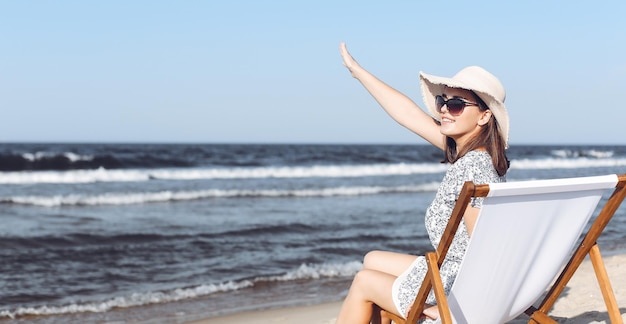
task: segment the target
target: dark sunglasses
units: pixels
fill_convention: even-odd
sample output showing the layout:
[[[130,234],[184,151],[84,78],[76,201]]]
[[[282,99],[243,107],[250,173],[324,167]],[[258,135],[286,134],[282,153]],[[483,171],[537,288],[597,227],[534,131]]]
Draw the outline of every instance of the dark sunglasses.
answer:
[[[466,106],[478,106],[478,104],[476,103],[466,101],[460,98],[453,98],[446,100],[440,95],[435,96],[436,111],[440,113],[443,106],[446,105],[448,111],[451,115],[456,116],[460,115],[463,111]]]

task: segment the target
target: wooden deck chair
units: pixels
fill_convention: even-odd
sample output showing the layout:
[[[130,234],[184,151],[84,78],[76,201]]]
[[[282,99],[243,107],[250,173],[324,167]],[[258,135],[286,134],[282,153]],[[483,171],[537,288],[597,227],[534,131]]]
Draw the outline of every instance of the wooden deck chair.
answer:
[[[375,307],[373,322],[415,323],[421,314],[428,294],[432,289],[435,294],[442,323],[505,323],[525,313],[529,316],[529,323],[556,323],[547,314],[585,257],[589,255],[607,308],[611,323],[623,323],[615,297],[596,241],[622,202],[626,193],[626,174],[607,176],[513,182],[485,185],[476,185],[470,182],[465,183],[437,251],[426,253],[429,270],[407,318],[403,319],[385,310]],[[467,205],[472,197],[485,197],[484,202],[455,282],[448,296],[444,293],[439,271]],[[614,189],[612,194],[593,222],[588,224],[603,194],[609,189]],[[544,295],[544,300],[536,307],[532,306]]]

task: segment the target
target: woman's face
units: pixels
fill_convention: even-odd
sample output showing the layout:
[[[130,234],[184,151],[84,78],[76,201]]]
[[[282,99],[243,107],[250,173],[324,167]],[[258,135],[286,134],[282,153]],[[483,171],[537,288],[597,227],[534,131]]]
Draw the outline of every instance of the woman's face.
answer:
[[[440,118],[441,124],[440,129],[441,133],[454,139],[458,147],[462,147],[468,140],[477,135],[480,131],[481,127],[487,123],[491,117],[491,110],[481,111],[477,105],[467,105],[461,114],[457,116],[450,114],[446,105],[441,108]],[[447,100],[454,98],[459,98],[471,103],[476,103],[477,101],[473,93],[468,90],[453,88],[446,88],[442,95]]]

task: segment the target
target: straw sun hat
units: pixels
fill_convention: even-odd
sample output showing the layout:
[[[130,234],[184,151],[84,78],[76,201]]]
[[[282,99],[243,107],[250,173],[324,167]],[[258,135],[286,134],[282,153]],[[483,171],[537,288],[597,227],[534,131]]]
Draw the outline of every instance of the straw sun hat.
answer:
[[[426,106],[433,117],[439,120],[439,114],[436,109],[435,104],[435,96],[443,94],[446,87],[465,89],[473,91],[489,108],[495,118],[499,128],[500,133],[505,143],[505,147],[508,148],[509,132],[509,119],[507,110],[504,104],[506,95],[504,87],[496,77],[481,67],[475,66],[470,66],[461,70],[451,78],[435,76],[420,72],[420,80],[423,98]]]

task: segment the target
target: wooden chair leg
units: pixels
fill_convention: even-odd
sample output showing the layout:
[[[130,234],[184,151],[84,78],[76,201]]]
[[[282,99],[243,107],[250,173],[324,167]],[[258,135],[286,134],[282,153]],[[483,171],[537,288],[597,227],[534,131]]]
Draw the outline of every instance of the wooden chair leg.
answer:
[[[544,313],[540,311],[535,311],[531,316],[530,320],[529,320],[528,324],[542,324],[547,323],[551,324],[555,324],[559,323],[557,322]]]
[[[373,311],[371,320],[370,324],[391,324],[392,320],[389,316],[386,315],[389,313],[377,305],[375,303],[373,306]]]
[[[381,316],[382,310],[378,305],[374,304],[372,307],[372,315],[370,320],[370,324],[381,324]]]
[[[606,268],[601,255],[600,250],[597,244],[594,244],[589,253],[590,258],[604,300],[611,323],[623,323],[619,308],[617,304],[616,298],[607,273]]]
[[[433,288],[437,302],[439,313],[440,319],[443,324],[453,323],[452,318],[447,300],[441,278],[439,270],[437,263],[437,257],[436,253],[430,252],[426,253],[427,263],[433,274],[432,278],[433,284]]]
[[[393,320],[393,322],[397,324],[403,324],[405,323],[404,319],[390,312],[383,309],[374,303],[373,308],[372,316],[370,322],[372,324],[391,324]]]

